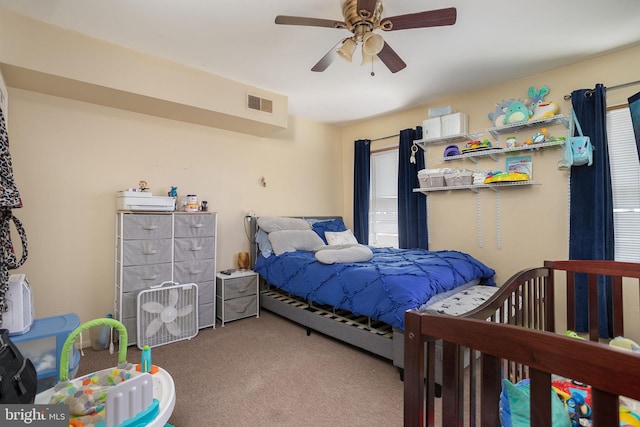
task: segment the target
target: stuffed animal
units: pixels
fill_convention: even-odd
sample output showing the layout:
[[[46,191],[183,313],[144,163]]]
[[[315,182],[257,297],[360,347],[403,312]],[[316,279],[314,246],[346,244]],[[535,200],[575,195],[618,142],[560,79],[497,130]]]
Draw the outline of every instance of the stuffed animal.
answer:
[[[531,104],[532,108],[536,105],[540,103],[545,103],[545,97],[549,92],[548,86],[544,85],[540,89],[536,91],[535,87],[531,86],[528,90],[528,95],[531,100]]]
[[[489,119],[492,120],[494,127],[500,127],[505,125],[504,120],[505,113],[510,104],[516,100],[511,99],[509,100],[503,101],[499,103],[496,103],[496,107],[495,111],[488,114]]]
[[[537,104],[533,108],[533,113],[529,121],[538,120],[543,119],[549,117],[553,117],[557,112],[559,108],[558,104],[554,102],[546,102]]]
[[[525,103],[519,100],[513,100],[505,111],[505,115],[503,121],[505,125],[524,122],[528,121],[533,113],[525,104]]]
[[[557,112],[559,108],[558,104],[554,102],[549,102],[545,101],[545,96],[549,93],[550,89],[546,85],[537,90],[533,86],[528,89],[528,94],[531,99],[531,104],[532,114],[529,121],[538,120],[554,116]]]

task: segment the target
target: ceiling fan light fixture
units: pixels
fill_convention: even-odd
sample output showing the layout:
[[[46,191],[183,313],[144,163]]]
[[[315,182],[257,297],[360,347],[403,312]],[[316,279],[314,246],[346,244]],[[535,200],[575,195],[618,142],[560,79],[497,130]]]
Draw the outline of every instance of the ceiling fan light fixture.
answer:
[[[383,37],[377,34],[371,33],[373,32],[369,32],[364,35],[363,40],[363,45],[362,47],[363,55],[374,56],[380,52],[384,46],[384,41]]]
[[[342,44],[336,51],[338,55],[349,62],[352,62],[352,56],[356,48],[356,42],[352,39],[346,39]]]
[[[363,50],[362,55],[362,60],[361,65],[363,66],[371,64],[379,60],[379,59],[377,55],[370,55],[366,54]]]

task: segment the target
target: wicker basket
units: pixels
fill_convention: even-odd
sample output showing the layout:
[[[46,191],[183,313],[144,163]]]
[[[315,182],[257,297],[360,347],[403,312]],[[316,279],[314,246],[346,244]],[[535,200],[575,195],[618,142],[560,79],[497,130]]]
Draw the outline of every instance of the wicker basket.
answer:
[[[418,172],[418,179],[420,188],[430,188],[441,187],[445,186],[444,173],[438,171],[422,170]]]
[[[444,175],[445,184],[452,187],[470,185],[473,183],[473,176],[472,172],[466,171],[453,171],[455,172],[448,173]]]

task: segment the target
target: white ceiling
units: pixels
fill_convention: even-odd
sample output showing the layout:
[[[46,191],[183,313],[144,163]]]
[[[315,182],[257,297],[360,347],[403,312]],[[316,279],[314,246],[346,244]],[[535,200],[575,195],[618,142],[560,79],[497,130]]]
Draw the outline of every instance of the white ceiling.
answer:
[[[404,30],[381,33],[386,41],[407,64],[407,68],[392,75],[379,60],[374,66],[375,77],[370,76],[371,67],[361,67],[359,55],[351,64],[338,57],[325,72],[317,73],[309,70],[326,52],[351,33],[340,29],[279,25],[274,24],[276,14],[343,20],[340,0],[0,0],[1,7],[53,24],[174,61],[246,84],[285,95],[289,98],[289,114],[321,122],[340,124],[426,104],[442,96],[513,80],[576,62],[605,51],[640,42],[640,0],[544,0],[508,2],[499,0],[385,0],[382,17],[387,17],[449,7],[457,7],[457,22],[454,26]]]

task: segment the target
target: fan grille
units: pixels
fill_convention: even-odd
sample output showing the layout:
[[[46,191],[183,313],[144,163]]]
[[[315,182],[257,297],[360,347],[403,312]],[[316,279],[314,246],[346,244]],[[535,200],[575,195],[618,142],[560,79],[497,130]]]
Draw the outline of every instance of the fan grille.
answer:
[[[191,284],[176,285],[149,289],[141,291],[137,297],[137,346],[141,349],[146,345],[153,347],[186,339],[190,339],[198,334],[198,288],[196,284]]]

